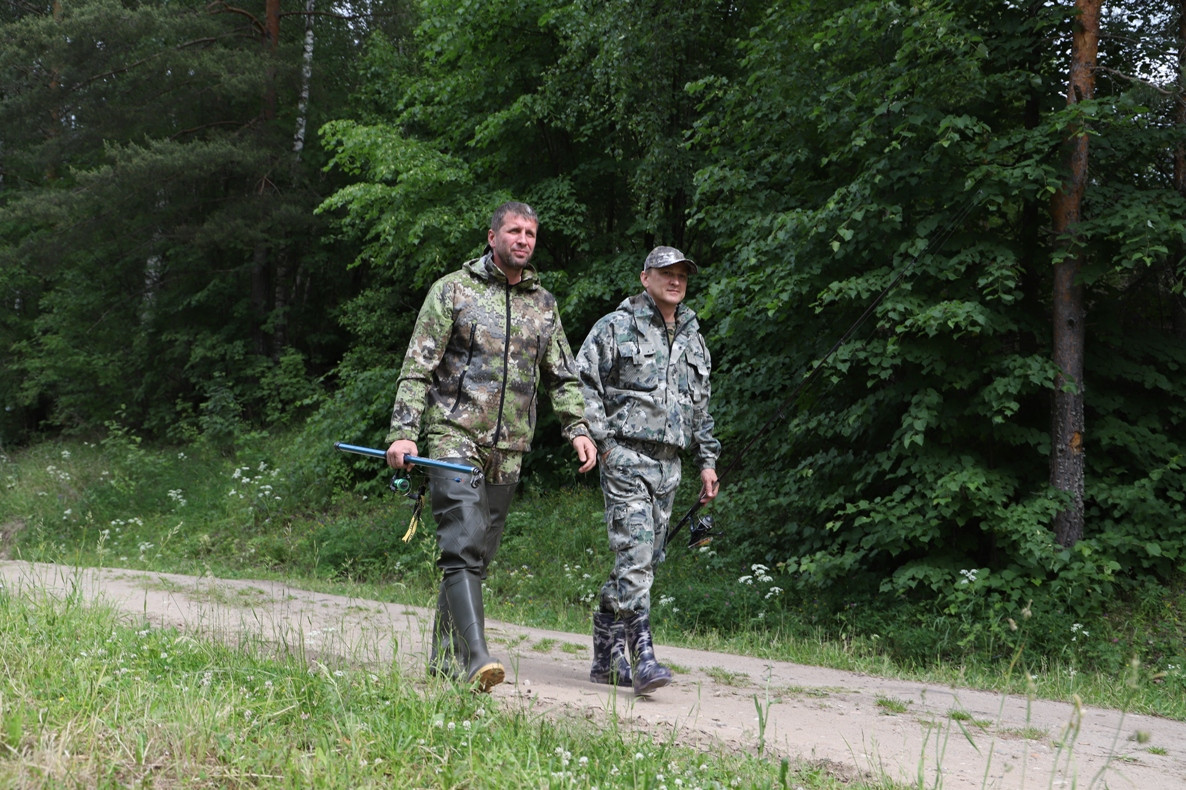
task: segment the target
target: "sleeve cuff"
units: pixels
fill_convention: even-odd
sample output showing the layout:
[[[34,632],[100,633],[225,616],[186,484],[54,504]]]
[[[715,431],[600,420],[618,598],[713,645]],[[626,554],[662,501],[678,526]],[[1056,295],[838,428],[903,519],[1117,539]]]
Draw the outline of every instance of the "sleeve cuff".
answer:
[[[385,439],[388,446],[395,441],[402,440],[407,440],[415,442],[419,439],[418,432],[404,426],[398,426],[390,429]]]

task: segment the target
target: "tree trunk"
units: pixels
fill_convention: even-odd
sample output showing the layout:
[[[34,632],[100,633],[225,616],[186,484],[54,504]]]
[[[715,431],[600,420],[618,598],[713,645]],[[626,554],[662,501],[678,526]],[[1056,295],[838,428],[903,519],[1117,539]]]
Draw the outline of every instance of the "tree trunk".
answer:
[[[1085,468],[1084,443],[1084,357],[1085,323],[1084,289],[1079,279],[1084,263],[1084,253],[1077,237],[1088,172],[1088,136],[1085,128],[1076,122],[1068,131],[1066,150],[1068,177],[1052,200],[1052,223],[1056,239],[1053,296],[1053,359],[1060,372],[1055,383],[1052,423],[1050,481],[1053,487],[1070,495],[1068,505],[1057,514],[1053,526],[1057,542],[1070,547],[1083,537]],[[1094,71],[1098,49],[1101,0],[1076,0],[1078,15],[1075,23],[1067,97],[1068,107],[1094,97]]]
[[[273,275],[272,247],[263,240],[255,244],[251,274],[253,311],[257,320],[254,330],[254,349],[261,355],[269,354],[270,338],[266,333],[264,326],[268,321],[270,309],[270,286],[274,288],[276,279]],[[270,123],[276,119],[277,90],[277,73],[274,60],[278,52],[280,0],[265,0],[264,44],[269,54],[262,111],[263,120]],[[274,186],[271,173],[261,176],[257,195],[260,200],[267,200]]]
[[[253,316],[256,320],[253,325],[253,349],[255,353],[262,356],[269,353],[268,340],[263,327],[269,311],[269,247],[262,242],[257,242],[254,247],[253,262],[251,272],[251,303]]]
[[[1173,121],[1180,132],[1173,151],[1173,185],[1179,195],[1186,196],[1186,142],[1182,138],[1182,133],[1186,131],[1186,0],[1179,0],[1178,9],[1177,43],[1178,51],[1178,71]],[[1169,258],[1164,265],[1162,290],[1169,302],[1170,318],[1174,335],[1180,340],[1186,340],[1186,297],[1175,288],[1178,277],[1177,272],[1181,267],[1186,254],[1181,243],[1171,247],[1178,253]]]
[[[61,130],[61,114],[60,105],[55,103],[51,107],[49,120],[50,124],[47,131],[46,137],[51,140],[60,136]],[[55,181],[58,177],[58,169],[56,157],[47,161],[45,176],[47,182]],[[50,81],[49,85],[51,94],[56,94],[60,86],[60,73],[55,63],[50,72]],[[53,21],[60,24],[62,20],[63,8],[60,0],[53,0],[51,11]]]
[[[268,65],[263,114],[265,121],[273,121],[276,117],[277,92],[276,85],[277,74],[274,59],[278,52],[280,0],[265,0],[265,21],[264,25],[265,45],[272,59]]]
[[[1179,130],[1186,129],[1186,52],[1183,48],[1186,43],[1186,0],[1179,0],[1177,36],[1178,50],[1178,63],[1177,90],[1173,120]],[[1186,143],[1180,137],[1173,150],[1173,186],[1179,194],[1186,194]]]
[[[306,138],[315,39],[314,26],[315,0],[306,0],[305,13],[306,24],[301,74],[301,83],[290,165],[290,181],[295,187],[300,176],[300,165]],[[276,269],[273,298],[275,318],[273,322],[272,347],[273,358],[277,358],[288,345],[287,315],[290,298],[290,280],[292,276],[289,250],[281,247],[276,254]]]
[[[297,111],[296,128],[294,134],[293,147],[292,176],[296,177],[306,138],[308,108],[313,64],[313,56],[315,39],[313,26],[314,20],[315,0],[306,0],[306,26],[301,75],[301,86]]]

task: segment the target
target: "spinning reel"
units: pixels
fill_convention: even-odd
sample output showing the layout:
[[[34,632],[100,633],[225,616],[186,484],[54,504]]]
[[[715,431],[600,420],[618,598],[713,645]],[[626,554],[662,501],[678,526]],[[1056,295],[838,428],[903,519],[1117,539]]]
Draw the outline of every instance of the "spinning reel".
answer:
[[[721,533],[714,531],[714,521],[712,517],[708,515],[696,517],[689,529],[688,549],[695,549],[707,546],[712,542],[713,538],[719,536]]]

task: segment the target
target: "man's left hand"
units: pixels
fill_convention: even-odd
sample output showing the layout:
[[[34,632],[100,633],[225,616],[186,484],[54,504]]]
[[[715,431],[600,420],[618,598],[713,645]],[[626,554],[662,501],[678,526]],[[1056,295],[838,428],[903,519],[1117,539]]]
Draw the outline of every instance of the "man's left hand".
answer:
[[[597,460],[597,450],[595,444],[588,436],[581,435],[573,438],[572,443],[581,464],[578,471],[582,473],[588,472],[596,466]]]
[[[701,470],[702,489],[700,494],[699,503],[705,504],[716,498],[719,491],[719,483],[715,469],[709,468]]]

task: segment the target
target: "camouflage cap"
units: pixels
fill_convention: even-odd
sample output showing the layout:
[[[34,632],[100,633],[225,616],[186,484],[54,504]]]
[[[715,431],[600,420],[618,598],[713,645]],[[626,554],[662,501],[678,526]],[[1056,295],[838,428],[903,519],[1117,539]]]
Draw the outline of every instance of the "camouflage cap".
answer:
[[[673,247],[665,246],[660,246],[653,249],[645,259],[643,270],[667,267],[682,262],[688,264],[690,274],[698,273],[698,268],[694,261],[688,258],[679,250]]]

